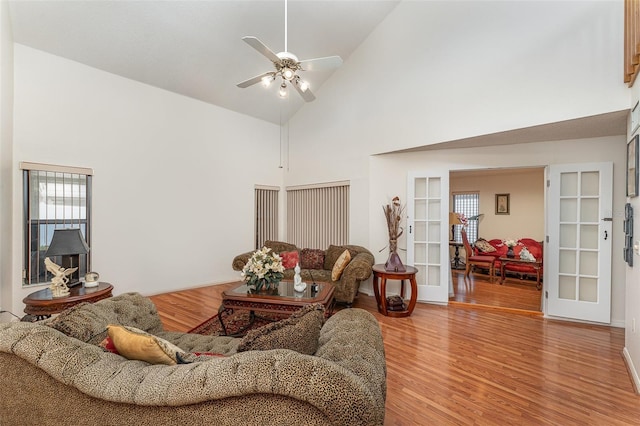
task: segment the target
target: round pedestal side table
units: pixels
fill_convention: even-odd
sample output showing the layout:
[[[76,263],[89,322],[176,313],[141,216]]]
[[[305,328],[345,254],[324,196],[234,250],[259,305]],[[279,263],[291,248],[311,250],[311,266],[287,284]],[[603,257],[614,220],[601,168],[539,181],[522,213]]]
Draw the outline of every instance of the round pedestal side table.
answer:
[[[113,296],[112,295],[113,286],[109,283],[105,282],[100,282],[97,287],[93,287],[85,288],[84,284],[75,286],[70,288],[70,294],[63,297],[53,297],[50,289],[46,288],[30,294],[22,300],[25,305],[24,312],[38,319],[42,319],[61,312],[66,309],[83,302],[93,303],[99,300]]]
[[[417,299],[417,287],[416,276],[418,269],[412,266],[405,266],[406,271],[387,271],[384,264],[377,264],[372,267],[373,273],[373,287],[379,312],[386,316],[395,317],[405,317],[410,316],[414,309]],[[404,300],[405,280],[409,280],[411,287],[411,294],[408,305],[405,310],[390,310],[387,304],[386,289],[387,280],[401,280],[400,295]]]

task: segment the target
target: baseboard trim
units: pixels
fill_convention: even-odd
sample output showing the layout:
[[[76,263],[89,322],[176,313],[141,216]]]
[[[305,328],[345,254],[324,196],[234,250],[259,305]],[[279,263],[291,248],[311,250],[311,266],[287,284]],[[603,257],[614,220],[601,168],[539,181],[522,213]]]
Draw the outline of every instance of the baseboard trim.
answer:
[[[623,347],[622,355],[634,389],[634,392],[638,395],[640,395],[640,377],[631,359],[631,357],[626,347]]]

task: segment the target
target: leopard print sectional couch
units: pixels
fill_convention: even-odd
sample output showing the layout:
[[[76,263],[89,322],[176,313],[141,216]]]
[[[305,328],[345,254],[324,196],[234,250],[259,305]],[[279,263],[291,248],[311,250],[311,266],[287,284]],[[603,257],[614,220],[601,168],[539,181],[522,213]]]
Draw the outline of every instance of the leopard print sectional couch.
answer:
[[[127,293],[92,304],[79,305],[51,319],[34,323],[16,322],[0,324],[0,425],[208,425],[383,425],[386,393],[386,371],[384,349],[380,329],[374,316],[362,309],[343,309],[326,320],[317,310],[309,309],[309,314],[321,319],[322,324],[309,320],[296,325],[312,324],[308,333],[299,329],[289,335],[312,336],[312,355],[289,349],[267,349],[264,345],[265,332],[253,347],[241,338],[210,336],[164,331],[155,307],[150,300],[136,293]],[[99,346],[106,340],[109,324],[132,327],[183,351],[198,355],[189,362],[167,365],[126,358]],[[217,355],[204,357],[203,352]]]

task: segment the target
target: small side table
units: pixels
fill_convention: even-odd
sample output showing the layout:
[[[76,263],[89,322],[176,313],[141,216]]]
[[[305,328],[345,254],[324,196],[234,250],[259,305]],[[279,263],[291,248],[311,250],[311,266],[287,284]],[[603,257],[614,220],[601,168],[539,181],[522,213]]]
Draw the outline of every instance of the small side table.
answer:
[[[462,260],[461,262],[460,253],[460,247],[464,246],[462,242],[454,241],[449,241],[449,245],[450,247],[454,247],[454,257],[451,262],[452,264],[452,269],[465,269],[466,265]]]
[[[48,287],[30,294],[22,300],[25,305],[24,313],[34,316],[38,319],[42,319],[61,312],[68,308],[83,302],[87,302],[92,303],[105,298],[111,297],[113,288],[111,284],[101,281],[97,287],[85,288],[84,283],[70,288],[70,295],[63,297],[53,297],[51,291]]]
[[[377,264],[373,266],[373,286],[379,312],[387,316],[394,317],[406,317],[411,315],[415,307],[417,299],[417,288],[416,275],[418,271],[416,267],[404,265],[407,271],[403,272],[387,271],[384,264]],[[401,281],[401,296],[404,300],[405,292],[404,280],[409,280],[411,285],[411,295],[407,309],[402,311],[392,311],[387,309],[386,290],[386,283],[388,279]]]

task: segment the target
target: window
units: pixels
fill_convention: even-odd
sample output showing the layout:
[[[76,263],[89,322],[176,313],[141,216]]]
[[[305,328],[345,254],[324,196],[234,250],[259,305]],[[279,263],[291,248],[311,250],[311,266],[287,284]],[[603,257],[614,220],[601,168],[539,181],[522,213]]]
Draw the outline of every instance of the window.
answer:
[[[23,173],[24,239],[23,285],[27,285],[47,282],[51,279],[51,275],[44,266],[44,259],[55,229],[74,228],[80,229],[87,244],[91,247],[91,223],[90,219],[92,171],[91,169],[30,163],[20,163]],[[90,254],[80,255],[79,277],[83,277],[90,268]],[[60,264],[60,259],[52,258],[54,262]]]
[[[479,193],[453,193],[453,212],[463,214],[467,218],[475,217],[479,215]],[[474,243],[478,238],[479,233],[478,226],[478,220],[468,220],[468,224],[466,230],[468,239],[470,243]],[[456,225],[454,233],[454,241],[463,241],[460,232],[460,225]]]
[[[259,249],[263,247],[266,240],[278,240],[278,198],[279,188],[257,186],[255,190],[255,248]]]
[[[287,241],[296,245],[301,248],[313,248],[326,249],[330,244],[337,245],[348,244],[349,234],[349,182],[335,182],[331,183],[287,188]]]

